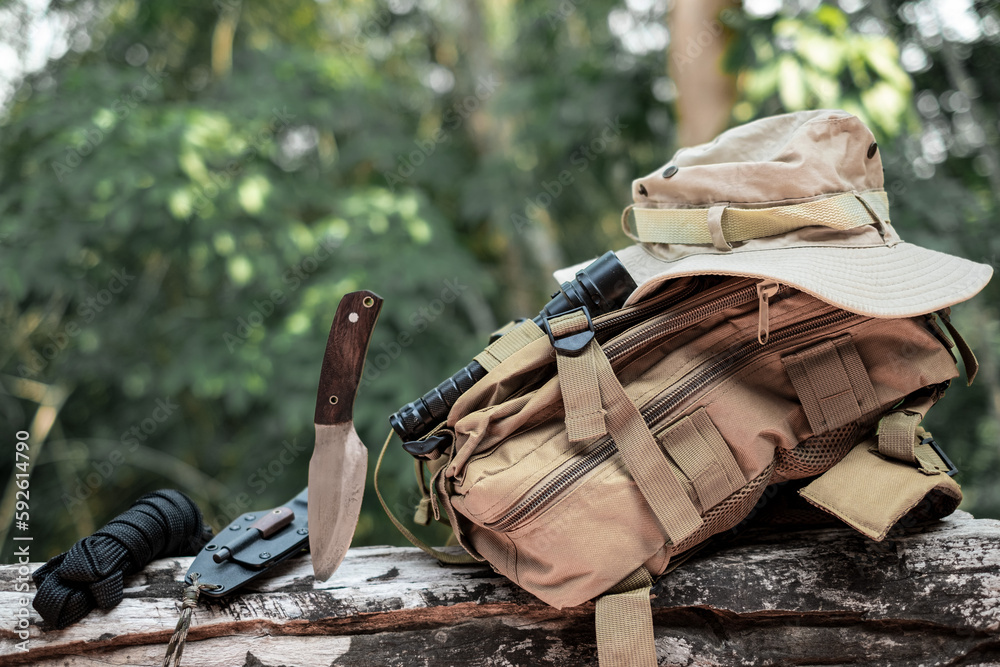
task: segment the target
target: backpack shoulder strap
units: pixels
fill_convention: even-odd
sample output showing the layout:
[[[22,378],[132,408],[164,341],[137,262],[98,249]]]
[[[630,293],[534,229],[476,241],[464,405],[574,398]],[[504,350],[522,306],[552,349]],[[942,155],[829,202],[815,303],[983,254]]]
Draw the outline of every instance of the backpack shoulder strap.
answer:
[[[481,352],[475,359],[486,371],[491,371],[508,358],[528,344],[547,335],[532,320],[528,319],[506,330],[504,334]]]

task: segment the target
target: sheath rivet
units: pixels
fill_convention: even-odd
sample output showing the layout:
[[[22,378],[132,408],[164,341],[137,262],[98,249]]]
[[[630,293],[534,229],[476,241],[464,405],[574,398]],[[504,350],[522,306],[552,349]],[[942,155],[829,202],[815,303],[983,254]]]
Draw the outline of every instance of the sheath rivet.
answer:
[[[214,544],[210,544],[205,547],[206,552],[207,551],[212,551],[217,550],[218,546]]]
[[[256,516],[253,514],[249,514],[244,517],[244,520],[248,521],[252,521],[256,519]]]
[[[302,535],[306,535],[308,532],[308,530],[304,528],[301,528],[297,530],[297,534]]]
[[[259,558],[265,560],[270,558],[272,555],[268,552],[262,552],[259,554]]]
[[[240,530],[240,526],[236,525],[233,525],[229,527],[229,530],[233,531],[237,531]]]

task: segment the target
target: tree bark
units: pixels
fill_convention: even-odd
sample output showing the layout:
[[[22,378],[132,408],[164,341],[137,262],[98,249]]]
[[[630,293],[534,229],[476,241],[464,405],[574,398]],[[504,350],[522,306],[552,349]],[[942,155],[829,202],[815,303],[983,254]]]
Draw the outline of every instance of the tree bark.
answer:
[[[748,534],[737,544],[685,565],[655,584],[653,605],[658,664],[700,666],[857,664],[899,666],[1000,664],[1000,520],[976,520],[961,512],[947,519],[876,544],[847,529]],[[336,574],[327,582],[314,581],[307,555],[284,564],[271,576],[236,595],[216,600],[203,598],[196,610],[182,664],[189,666],[298,667],[382,665],[406,666],[597,665],[592,603],[562,610],[551,608],[485,567],[443,567],[416,549],[373,547],[352,549]],[[23,593],[14,593],[18,566],[0,567],[0,664],[62,667],[160,664],[178,615],[182,579],[190,558],[158,560],[126,582],[126,599],[113,610],[95,612],[61,632],[42,627],[32,609],[28,653],[18,652],[12,628]]]

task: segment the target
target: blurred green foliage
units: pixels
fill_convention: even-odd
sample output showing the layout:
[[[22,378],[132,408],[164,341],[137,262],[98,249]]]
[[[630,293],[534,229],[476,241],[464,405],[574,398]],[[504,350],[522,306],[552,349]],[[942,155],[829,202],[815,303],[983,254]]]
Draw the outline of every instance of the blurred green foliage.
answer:
[[[217,527],[244,510],[273,506],[291,497],[305,484],[317,379],[328,328],[341,295],[370,288],[386,299],[355,413],[357,428],[371,450],[383,443],[387,415],[469,361],[499,322],[536,313],[552,290],[551,270],[627,244],[617,227],[631,179],[664,164],[674,148],[673,86],[664,73],[664,3],[566,2],[315,2],[308,0],[217,0],[214,6],[116,0],[101,5],[62,0],[48,10],[66,18],[72,49],[22,80],[0,119],[0,416],[4,439],[33,423],[39,391],[67,392],[45,445],[35,452],[31,510],[37,558],[50,557],[121,511],[144,491],[170,486],[191,493]],[[733,123],[787,110],[819,106],[844,107],[870,121],[881,142],[895,224],[907,240],[997,265],[1000,245],[991,229],[999,194],[998,129],[1000,44],[997,14],[984,3],[969,7],[979,32],[955,34],[926,16],[936,3],[923,1],[801,7],[788,4],[772,13],[732,12],[724,20],[733,37],[725,66],[739,77]],[[981,516],[1000,516],[1000,491],[990,482],[1000,470],[1000,338],[996,281],[971,305],[958,307],[956,318],[984,365],[975,388],[956,387],[930,417],[930,426],[962,469],[968,509]],[[408,515],[416,499],[411,459],[392,446],[384,484],[397,514]],[[354,544],[405,543],[382,514],[369,487]],[[9,475],[13,456],[0,460],[2,479]],[[16,14],[20,3],[7,1],[0,9]]]

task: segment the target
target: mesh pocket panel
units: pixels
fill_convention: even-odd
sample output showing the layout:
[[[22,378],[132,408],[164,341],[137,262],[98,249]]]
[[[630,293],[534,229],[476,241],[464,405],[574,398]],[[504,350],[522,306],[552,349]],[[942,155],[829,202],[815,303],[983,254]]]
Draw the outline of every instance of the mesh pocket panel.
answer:
[[[765,470],[739,490],[734,493],[704,514],[704,522],[702,526],[688,537],[676,545],[668,546],[671,556],[678,554],[694,546],[716,534],[732,528],[741,522],[751,511],[762,495],[771,478],[776,466],[776,462],[772,461]]]
[[[870,435],[874,427],[875,420],[871,418],[861,421],[855,422],[810,438],[798,444],[795,448],[788,450],[781,448],[777,449],[776,481],[804,478],[821,474],[843,458],[855,445]]]

